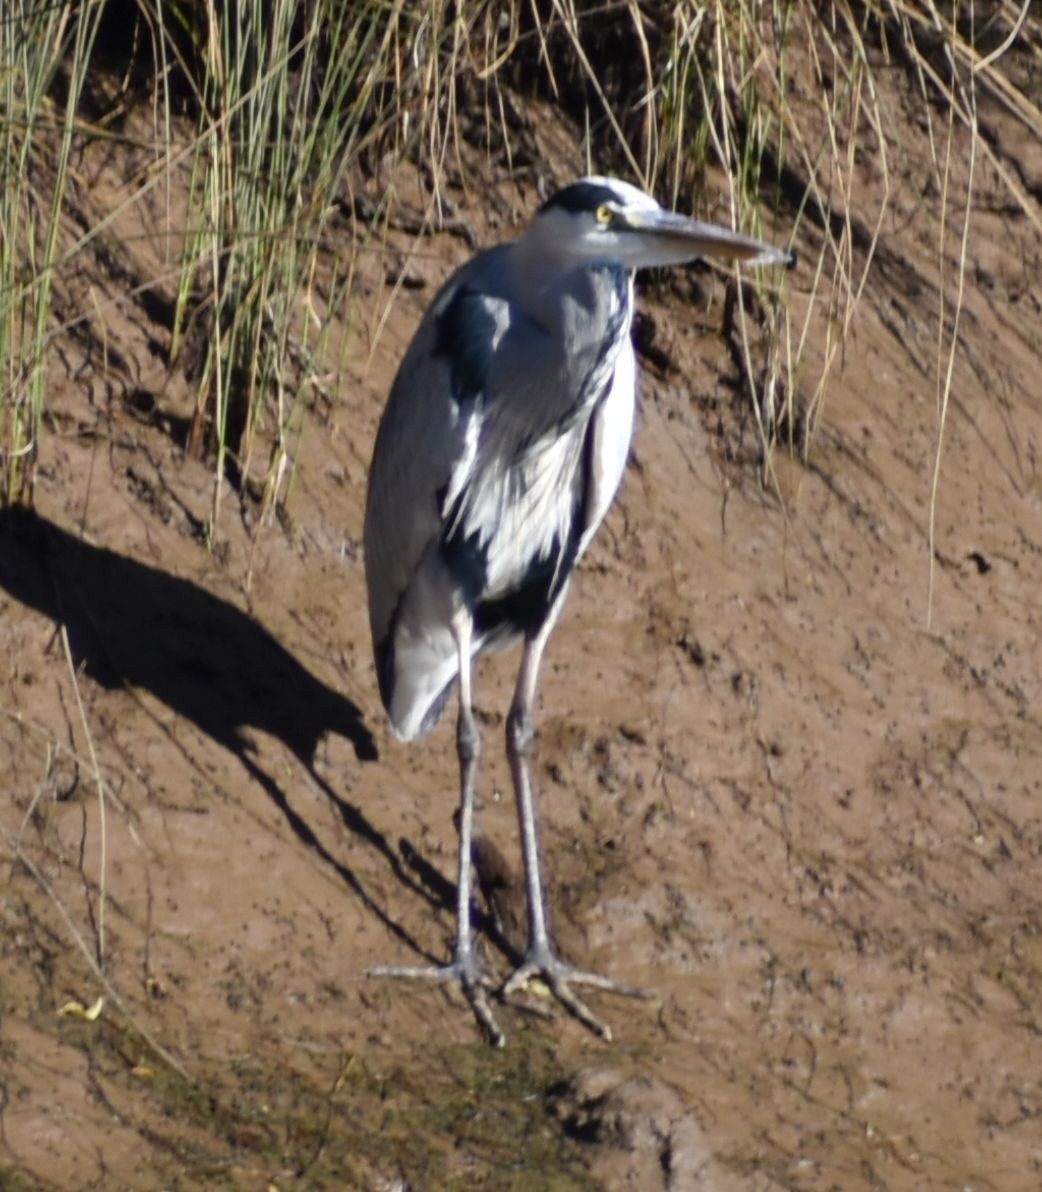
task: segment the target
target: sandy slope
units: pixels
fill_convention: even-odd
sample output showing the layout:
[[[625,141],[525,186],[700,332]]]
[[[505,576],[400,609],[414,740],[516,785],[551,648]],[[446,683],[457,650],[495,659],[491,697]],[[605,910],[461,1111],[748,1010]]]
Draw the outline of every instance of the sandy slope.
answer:
[[[938,444],[936,231],[919,196],[930,189],[926,135],[897,85],[885,102],[904,143],[875,263],[804,464],[777,450],[772,484],[760,486],[756,444],[721,331],[723,288],[704,272],[646,295],[662,367],[646,364],[639,432],[621,497],[579,576],[544,672],[537,770],[559,937],[572,958],[654,991],[649,1002],[597,1001],[618,1039],[608,1047],[542,1004],[497,1011],[512,1040],[500,1055],[483,1048],[468,1012],[439,992],[366,980],[368,964],[444,956],[452,922],[454,751],[450,720],[418,747],[395,744],[382,721],[369,653],[359,541],[367,455],[393,367],[436,283],[468,250],[459,237],[393,235],[391,250],[365,253],[332,401],[308,408],[285,518],[257,531],[228,496],[214,555],[199,540],[210,499],[209,472],[180,451],[193,380],[162,363],[167,332],[131,301],[107,306],[53,361],[52,414],[34,515],[5,519],[0,557],[0,768],[8,777],[0,821],[8,861],[16,838],[37,872],[11,864],[0,888],[0,1184],[17,1188],[305,1187],[1036,1188],[1042,1178],[1042,727],[1039,722],[1042,564],[1039,237],[981,168],[938,493],[932,617],[928,624],[930,481]],[[511,860],[517,852],[500,737],[515,658],[481,664],[483,828]],[[106,790],[104,968],[119,996],[93,1025],[54,1013],[63,1001],[102,993],[68,930],[97,948],[101,854],[98,775]],[[489,191],[452,196],[482,241],[508,234],[536,203],[532,187],[491,179]],[[133,276],[163,271],[160,241],[132,237],[158,217],[158,206],[114,226]],[[108,156],[82,162],[87,217],[114,197],[135,163]],[[878,163],[866,149],[853,214],[869,230],[882,193]],[[1038,173],[1011,115],[987,110],[997,149]],[[533,133],[563,178],[579,161],[567,129],[547,124]],[[68,283],[67,302],[128,287],[100,265]],[[826,310],[816,310],[801,388],[811,393],[826,347]],[[788,298],[799,315],[819,232],[807,229]],[[943,290],[950,319],[958,225],[945,246]],[[388,286],[404,268],[410,278],[374,341]],[[967,142],[959,146],[950,215],[965,198]],[[146,1031],[195,1082],[191,1085],[138,1034]]]

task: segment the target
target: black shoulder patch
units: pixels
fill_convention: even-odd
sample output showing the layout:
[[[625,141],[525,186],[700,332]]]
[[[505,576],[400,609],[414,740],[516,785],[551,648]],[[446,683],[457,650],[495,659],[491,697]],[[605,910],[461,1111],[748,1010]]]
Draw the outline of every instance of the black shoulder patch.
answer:
[[[619,203],[619,195],[611,188],[602,184],[585,181],[577,181],[559,190],[542,205],[539,211],[546,211],[555,208],[560,208],[570,213],[594,212],[602,203]]]
[[[574,518],[568,542],[563,545],[556,534],[546,558],[534,557],[528,560],[524,571],[508,591],[494,599],[478,601],[474,609],[474,624],[479,633],[494,638],[499,635],[532,638],[545,623],[562,588],[567,582],[574,567],[581,529]]]
[[[481,294],[464,286],[458,289],[437,319],[434,355],[449,361],[452,392],[458,402],[473,400],[484,392],[493,357],[493,347],[497,322]]]
[[[460,527],[453,524],[458,520],[460,498],[451,510],[442,510],[443,522],[451,527],[443,535],[440,545],[441,556],[455,583],[468,607],[472,609],[480,599],[488,585],[488,545],[481,545],[477,531],[465,536]]]

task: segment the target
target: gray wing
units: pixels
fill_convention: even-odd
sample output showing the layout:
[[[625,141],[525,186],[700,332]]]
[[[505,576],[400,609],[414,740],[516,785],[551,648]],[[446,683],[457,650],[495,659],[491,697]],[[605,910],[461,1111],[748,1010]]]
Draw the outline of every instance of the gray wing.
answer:
[[[401,363],[380,423],[369,474],[364,536],[371,625],[374,642],[383,640],[401,598],[427,549],[441,536],[445,498],[452,487],[462,484],[476,454],[477,429],[473,414],[485,387],[496,345],[510,320],[509,303],[483,292],[481,280],[497,250],[490,250],[460,269],[444,286],[425,315]]]
[[[481,254],[456,274],[435,298],[402,362],[379,427],[370,473],[365,525],[365,550],[371,626],[382,695],[397,733],[408,739],[429,727],[428,709],[456,674],[455,648],[448,625],[463,597],[438,556],[439,544],[454,530],[486,540],[497,532],[505,548],[496,555],[502,582],[508,582],[512,547],[521,531],[535,527],[548,539],[552,536],[553,484],[563,453],[580,450],[561,431],[576,414],[582,393],[596,377],[597,349],[604,337],[603,317],[580,284],[577,297],[562,287],[557,296],[562,309],[547,327],[538,325],[507,297],[506,260],[509,245]],[[535,495],[524,508],[515,501],[518,476]],[[513,467],[525,455],[535,461],[525,474]]]

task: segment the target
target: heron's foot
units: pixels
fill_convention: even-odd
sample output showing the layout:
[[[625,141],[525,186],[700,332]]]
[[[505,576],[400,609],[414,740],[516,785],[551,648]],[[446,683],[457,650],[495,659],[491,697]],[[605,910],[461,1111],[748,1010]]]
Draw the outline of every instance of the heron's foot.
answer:
[[[458,986],[472,1009],[482,1029],[493,1046],[502,1047],[505,1043],[505,1037],[496,1022],[489,1007],[485,990],[493,987],[493,982],[481,969],[472,954],[462,958],[458,956],[449,964],[442,966],[379,966],[367,970],[367,976],[386,977],[410,980],[422,980]]]
[[[504,997],[524,988],[535,978],[544,984],[550,992],[575,1017],[592,1031],[608,1041],[612,1038],[611,1029],[595,1016],[583,1000],[577,996],[571,987],[575,985],[585,985],[628,997],[647,997],[646,992],[637,987],[624,984],[602,975],[578,969],[563,961],[548,947],[530,947],[523,962],[507,981],[502,990]]]

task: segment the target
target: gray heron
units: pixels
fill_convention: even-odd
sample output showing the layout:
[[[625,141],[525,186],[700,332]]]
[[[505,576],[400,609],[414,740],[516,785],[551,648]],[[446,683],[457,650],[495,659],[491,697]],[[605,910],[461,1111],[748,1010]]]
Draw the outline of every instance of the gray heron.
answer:
[[[378,687],[395,735],[404,742],[420,738],[437,722],[455,681],[458,685],[457,753],[461,779],[455,947],[444,967],[376,967],[370,973],[458,984],[491,1040],[503,1042],[484,993],[490,984],[474,950],[471,922],[473,811],[479,737],[472,706],[471,661],[484,652],[522,643],[520,667],[506,723],[506,752],[515,791],[527,901],[528,943],[522,962],[500,991],[505,997],[536,977],[585,1025],[608,1039],[611,1034],[573,990],[581,984],[630,995],[639,991],[569,965],[557,953],[548,928],[529,760],[533,737],[532,716],[541,659],[567,594],[571,574],[612,503],[624,472],[634,424],[637,372],[631,333],[634,271],[710,257],[756,265],[786,263],[789,255],[749,237],[672,213],[631,184],[605,177],[587,177],[564,187],[543,204],[519,238],[481,252],[457,270],[434,298],[402,360],[378,429],[368,482],[363,544]]]

